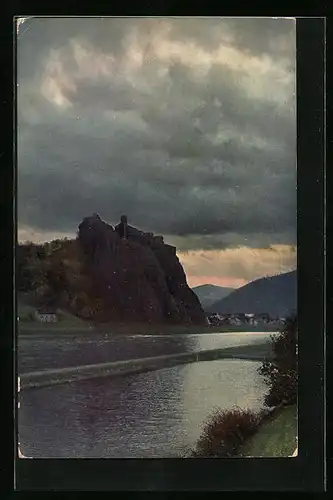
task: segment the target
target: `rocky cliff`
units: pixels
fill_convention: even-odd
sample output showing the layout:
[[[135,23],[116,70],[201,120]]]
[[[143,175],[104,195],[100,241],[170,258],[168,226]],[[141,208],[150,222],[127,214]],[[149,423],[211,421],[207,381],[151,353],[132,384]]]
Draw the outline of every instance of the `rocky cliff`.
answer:
[[[145,233],[127,224],[127,219],[114,228],[102,220],[98,215],[94,215],[84,218],[79,226],[78,237],[78,242],[85,259],[84,265],[85,271],[91,282],[90,293],[102,299],[102,309],[98,318],[104,321],[118,320],[141,321],[153,323],[169,322],[174,323],[206,324],[205,314],[197,297],[187,284],[185,273],[176,254],[176,248],[166,244],[161,236],[155,236],[151,233]]]

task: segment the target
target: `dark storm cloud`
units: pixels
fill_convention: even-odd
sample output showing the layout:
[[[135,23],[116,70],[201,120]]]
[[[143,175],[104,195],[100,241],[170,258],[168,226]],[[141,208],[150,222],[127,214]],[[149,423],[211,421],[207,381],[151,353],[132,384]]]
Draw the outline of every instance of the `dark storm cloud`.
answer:
[[[294,54],[296,50],[295,38],[296,34],[295,25],[295,21],[289,19],[283,18],[276,19],[272,18],[244,18],[210,18],[184,19],[182,24],[174,24],[172,28],[172,32],[175,37],[196,41],[200,32],[200,44],[209,50],[214,49],[222,40],[226,44],[231,44],[250,55],[275,54],[279,59],[285,55],[289,60],[291,54]],[[294,66],[294,61],[291,61],[291,65]]]
[[[19,225],[46,231],[73,232],[84,215],[97,211],[108,221],[115,223],[122,212],[128,213],[131,223],[178,240],[182,248],[220,248],[242,244],[262,246],[277,243],[295,243],[296,195],[296,131],[294,81],[295,51],[294,42],[295,28],[293,20],[247,19],[171,19],[30,19],[26,21],[28,29],[18,40],[18,164],[19,172],[18,201]]]
[[[234,43],[240,48],[248,53],[257,54],[270,54],[273,52],[278,57],[286,55],[289,59],[291,54],[295,54],[296,48],[295,40],[296,36],[295,24],[295,20],[280,18],[236,18],[227,20],[227,24],[234,35]],[[290,61],[293,67],[295,61]]]

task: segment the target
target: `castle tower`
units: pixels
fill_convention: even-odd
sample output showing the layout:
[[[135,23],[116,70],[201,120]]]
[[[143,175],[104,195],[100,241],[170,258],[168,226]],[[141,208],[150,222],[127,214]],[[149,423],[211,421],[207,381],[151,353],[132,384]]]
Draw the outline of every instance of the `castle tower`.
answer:
[[[127,215],[122,215],[120,219],[121,233],[122,233],[121,235],[123,239],[127,239],[127,237],[128,231],[127,233],[128,220]]]

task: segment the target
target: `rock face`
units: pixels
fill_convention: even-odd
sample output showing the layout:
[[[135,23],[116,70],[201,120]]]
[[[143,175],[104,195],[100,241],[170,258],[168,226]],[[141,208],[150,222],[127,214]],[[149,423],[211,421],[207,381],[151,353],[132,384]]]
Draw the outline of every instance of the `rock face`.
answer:
[[[86,259],[86,268],[93,284],[94,293],[98,296],[103,298],[104,307],[102,316],[104,321],[117,320],[142,321],[153,323],[169,322],[175,323],[206,324],[205,314],[197,297],[187,284],[186,276],[176,254],[176,248],[164,243],[163,237],[143,232],[127,224],[127,220],[124,215],[121,223],[114,228],[102,220],[96,213],[91,216],[84,218],[79,227],[78,240]]]

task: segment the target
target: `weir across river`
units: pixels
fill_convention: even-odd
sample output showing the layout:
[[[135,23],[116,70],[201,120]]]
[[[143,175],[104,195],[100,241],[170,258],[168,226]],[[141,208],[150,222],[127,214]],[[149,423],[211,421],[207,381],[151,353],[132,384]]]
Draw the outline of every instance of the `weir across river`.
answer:
[[[239,346],[216,349],[204,350],[197,352],[191,352],[179,353],[126,360],[76,366],[36,371],[20,374],[22,390],[61,384],[94,378],[123,376],[152,371],[160,369],[193,362],[232,359],[259,361],[266,359],[271,359],[272,355],[270,343],[264,343],[255,345]]]

